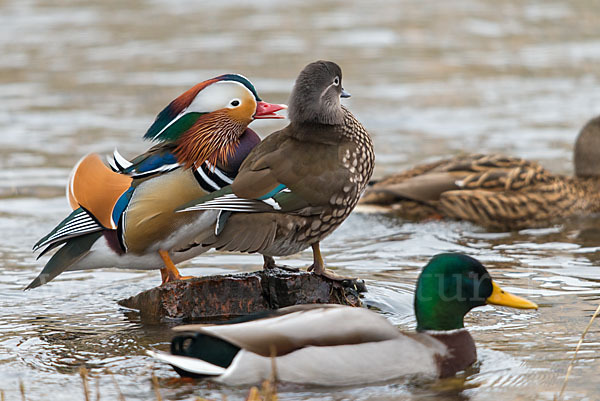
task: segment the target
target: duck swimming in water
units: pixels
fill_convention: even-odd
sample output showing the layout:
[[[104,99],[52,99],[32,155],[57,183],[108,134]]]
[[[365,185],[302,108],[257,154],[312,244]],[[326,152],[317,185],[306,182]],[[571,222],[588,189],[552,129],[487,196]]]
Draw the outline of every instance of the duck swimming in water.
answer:
[[[417,281],[414,300],[417,332],[401,332],[381,315],[366,309],[335,305],[299,305],[257,315],[242,323],[211,325],[190,325],[175,327],[176,331],[186,333],[173,338],[170,353],[149,350],[150,355],[172,365],[180,375],[208,379],[230,385],[256,384],[270,377],[274,356],[277,378],[283,382],[327,386],[359,385],[391,380],[410,375],[441,377],[451,376],[473,364],[477,358],[475,343],[464,325],[464,316],[473,308],[489,304],[525,309],[537,309],[537,304],[502,290],[491,278],[484,266],[475,259],[459,253],[448,253],[434,256],[423,269]]]

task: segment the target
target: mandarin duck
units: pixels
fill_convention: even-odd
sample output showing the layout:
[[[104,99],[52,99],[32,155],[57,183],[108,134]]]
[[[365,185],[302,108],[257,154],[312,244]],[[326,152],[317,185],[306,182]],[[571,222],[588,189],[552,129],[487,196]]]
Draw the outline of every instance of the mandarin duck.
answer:
[[[290,123],[287,127],[270,135],[252,150],[242,164],[232,184],[211,194],[182,205],[179,210],[183,212],[217,210],[219,214],[214,235],[190,246],[208,246],[221,250],[263,254],[265,268],[276,267],[273,256],[291,255],[312,246],[314,262],[308,270],[333,279],[344,279],[325,268],[319,246],[320,241],[330,234],[346,219],[357,203],[372,174],[374,162],[372,141],[364,127],[340,102],[340,98],[350,96],[342,87],[342,71],[337,64],[327,61],[317,61],[305,67],[297,79],[289,101],[288,116]]]
[[[571,177],[551,173],[535,162],[513,157],[497,155],[469,154],[415,167],[397,174],[386,177],[372,184],[366,191],[360,202],[360,206],[373,206],[409,219],[448,218],[470,221],[485,227],[503,230],[515,230],[544,226],[557,219],[600,212],[600,116],[588,122],[581,130],[576,142],[574,154],[575,176]]]
[[[417,323],[417,333],[402,333],[384,317],[367,309],[336,305],[298,305],[247,317],[245,322],[215,325],[189,325],[174,327],[174,331],[186,333],[172,339],[171,352],[147,351],[150,355],[173,366],[181,376],[204,378],[230,385],[245,385],[259,383],[271,376],[272,366],[276,366],[277,379],[284,382],[325,386],[342,386],[367,384],[392,380],[407,376],[449,377],[467,368],[477,360],[476,344],[464,326],[464,316],[473,308],[489,304],[525,309],[538,309],[536,304],[502,290],[491,278],[484,266],[473,258],[457,253],[435,255],[424,268],[417,281],[414,300],[414,307]]]
[[[73,212],[34,246],[34,250],[46,247],[41,256],[55,247],[62,246],[47,263],[41,273],[25,289],[31,289],[46,283],[64,271],[111,267],[137,269],[160,269],[163,283],[182,278],[174,264],[193,257],[202,252],[202,248],[189,248],[185,245],[211,232],[217,212],[183,214],[173,211],[179,205],[231,184],[244,158],[261,139],[247,126],[255,119],[284,117],[274,113],[286,106],[267,103],[261,100],[251,82],[239,74],[226,74],[197,84],[174,100],[159,115],[143,137],[159,143],[130,162],[116,151],[110,163],[112,170],[105,166],[96,154],[87,155],[73,168],[67,188],[67,196]]]

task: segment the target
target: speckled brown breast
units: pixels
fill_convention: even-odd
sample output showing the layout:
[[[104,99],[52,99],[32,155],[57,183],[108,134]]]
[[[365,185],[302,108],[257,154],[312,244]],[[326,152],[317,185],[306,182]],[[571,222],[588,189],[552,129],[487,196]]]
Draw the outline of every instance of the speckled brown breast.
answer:
[[[372,141],[367,131],[362,125],[349,111],[345,110],[346,112],[344,124],[338,127],[341,133],[342,140],[339,146],[338,159],[341,168],[346,169],[349,174],[347,182],[342,185],[331,185],[340,189],[331,194],[328,204],[324,205],[320,214],[308,216],[289,216],[285,224],[278,224],[276,240],[271,247],[262,253],[272,256],[282,256],[296,253],[321,240],[330,234],[346,219],[357,204],[373,173],[375,158]]]
[[[255,158],[260,166],[261,157],[269,156],[284,184],[307,204],[304,208],[284,212],[232,213],[221,233],[210,238],[202,239],[202,244],[221,250],[252,253],[257,252],[269,256],[282,256],[294,254],[320,241],[332,232],[345,220],[356,205],[372,174],[374,165],[374,153],[371,139],[364,127],[346,109],[344,123],[335,126],[311,125],[299,128],[289,126],[285,129],[268,137],[261,145],[265,153]],[[243,162],[251,167],[253,160]],[[262,170],[258,168],[250,172]]]

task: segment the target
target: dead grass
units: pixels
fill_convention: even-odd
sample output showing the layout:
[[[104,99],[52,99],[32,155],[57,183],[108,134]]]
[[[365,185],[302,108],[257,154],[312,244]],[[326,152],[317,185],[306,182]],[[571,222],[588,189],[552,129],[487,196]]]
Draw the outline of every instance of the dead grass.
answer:
[[[564,392],[567,386],[570,375],[576,361],[577,355],[586,335],[588,332],[593,322],[600,312],[600,303],[592,316],[588,324],[584,330],[576,347],[574,354],[568,367],[564,381],[560,391],[558,395],[553,399],[556,401],[561,401],[563,398]]]

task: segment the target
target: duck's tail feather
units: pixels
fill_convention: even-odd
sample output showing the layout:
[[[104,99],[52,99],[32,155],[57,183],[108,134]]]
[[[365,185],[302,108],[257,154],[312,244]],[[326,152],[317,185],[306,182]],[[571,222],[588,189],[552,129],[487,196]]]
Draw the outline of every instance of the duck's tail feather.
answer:
[[[35,288],[47,283],[66,270],[75,263],[88,254],[93,244],[102,236],[101,231],[73,238],[67,241],[65,245],[57,251],[47,263],[42,271],[24,290],[27,290]]]
[[[147,350],[146,353],[151,356],[175,367],[180,374],[185,375],[185,373],[189,373],[200,376],[218,376],[224,374],[226,370],[225,368],[212,364],[201,359],[184,356],[176,355],[159,351],[155,351]]]
[[[34,246],[32,251],[36,251],[44,246],[48,247],[37,257],[39,258],[50,250],[72,238],[100,231],[104,229],[94,217],[83,208],[79,208],[75,210],[48,234],[37,242]]]

